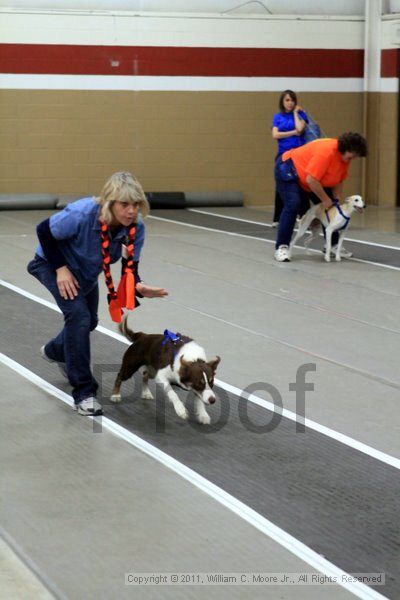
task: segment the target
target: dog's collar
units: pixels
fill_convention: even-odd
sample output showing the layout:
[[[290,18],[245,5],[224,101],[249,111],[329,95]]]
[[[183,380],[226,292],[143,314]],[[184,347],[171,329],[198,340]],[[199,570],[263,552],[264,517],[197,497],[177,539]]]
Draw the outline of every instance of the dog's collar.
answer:
[[[345,221],[345,224],[341,227],[336,230],[338,231],[345,229],[348,225],[350,220],[350,217],[346,216],[342,210],[342,209],[338,200],[332,200],[333,206],[337,209],[339,213]],[[325,212],[328,223],[330,223],[329,210],[331,209],[326,209]]]
[[[181,383],[174,382],[174,385],[185,391],[191,391],[191,388],[190,388],[186,386],[185,386]]]

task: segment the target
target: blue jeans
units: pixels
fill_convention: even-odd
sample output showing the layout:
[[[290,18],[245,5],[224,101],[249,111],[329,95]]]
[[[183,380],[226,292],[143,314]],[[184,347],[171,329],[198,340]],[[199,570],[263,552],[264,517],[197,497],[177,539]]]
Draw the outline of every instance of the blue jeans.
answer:
[[[278,169],[281,158],[279,157],[276,162],[275,171],[276,188],[283,202],[283,209],[280,217],[276,243],[276,249],[283,245],[289,246],[292,237],[297,215],[304,215],[310,200],[315,204],[320,202],[319,198],[314,194],[308,193],[301,188],[297,179],[290,181],[286,181],[282,178],[281,173]],[[332,237],[332,246],[338,243],[338,235],[335,231]],[[324,188],[326,193],[333,198],[331,188]]]
[[[97,282],[89,292],[85,294],[79,289],[78,296],[71,300],[62,298],[59,293],[56,278],[56,273],[47,261],[36,255],[27,267],[28,272],[39,280],[51,293],[64,316],[64,327],[58,335],[47,343],[45,347],[45,353],[51,359],[65,364],[69,380],[73,388],[72,394],[76,404],[89,396],[96,396],[98,385],[91,372],[90,359],[90,332],[96,328],[98,322],[97,309],[98,311],[99,294]]]
[[[274,170],[276,183],[276,189],[283,203],[283,207],[279,221],[279,225],[277,233],[276,248],[278,248],[282,245],[290,246],[290,243],[297,215],[301,213],[305,203],[308,201],[306,192],[302,190],[296,178],[286,182],[282,177],[279,167],[282,162],[281,157],[277,157]]]

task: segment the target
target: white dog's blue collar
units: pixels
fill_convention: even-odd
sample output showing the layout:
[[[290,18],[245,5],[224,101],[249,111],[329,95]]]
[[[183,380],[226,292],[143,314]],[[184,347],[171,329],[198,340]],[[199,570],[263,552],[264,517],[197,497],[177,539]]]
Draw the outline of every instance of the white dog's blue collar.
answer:
[[[341,227],[336,230],[337,231],[343,230],[344,229],[348,226],[350,219],[351,218],[344,214],[341,208],[340,203],[336,200],[332,200],[333,204],[336,208],[345,221],[345,224]],[[326,209],[325,212],[328,223],[330,223],[329,210],[330,209]]]

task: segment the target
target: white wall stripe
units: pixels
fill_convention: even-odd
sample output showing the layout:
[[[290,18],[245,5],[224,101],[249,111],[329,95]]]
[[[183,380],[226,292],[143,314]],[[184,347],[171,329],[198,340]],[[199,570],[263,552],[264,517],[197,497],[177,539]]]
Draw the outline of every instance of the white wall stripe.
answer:
[[[377,600],[386,598],[362,583],[346,581],[346,572],[340,569],[307,546],[240,501],[194,471],[126,429],[106,417],[94,418],[106,429],[171,470],[244,520],[265,535],[269,537],[315,569],[328,576],[337,578],[338,584],[359,598],[366,600]],[[59,390],[18,363],[0,352],[0,361],[7,366],[44,391],[53,395],[69,405],[73,403],[72,398]]]
[[[252,48],[287,48],[359,49],[363,48],[364,23],[362,17],[279,15],[264,15],[222,14],[179,14],[132,11],[58,10],[54,7],[64,0],[49,2],[53,8],[49,10],[0,8],[1,27],[0,38],[1,43],[14,43],[119,46],[197,47]],[[148,4],[148,0],[142,0],[142,4]],[[164,2],[170,9],[169,2]]]
[[[378,450],[352,438],[309,419],[305,419],[304,423],[307,427],[348,446],[370,456],[395,468],[400,469],[400,459]],[[238,388],[219,379],[215,379],[216,385],[238,397],[242,396],[254,403],[272,412],[278,412],[274,404],[253,394],[251,395],[246,394]],[[14,285],[0,279],[0,284],[13,291],[53,310],[60,312],[57,306],[30,293]],[[129,346],[130,342],[122,335],[99,325],[96,330]],[[297,422],[302,422],[302,417],[294,412],[282,408],[282,415],[291,420]],[[64,393],[58,390],[62,396]]]
[[[185,76],[134,76],[100,75],[14,74],[2,73],[0,77],[0,89],[82,90],[139,91],[214,91],[239,92],[278,92],[290,85],[299,92],[363,92],[363,78],[324,78],[280,77],[207,77]],[[381,92],[398,92],[398,78],[381,78]]]

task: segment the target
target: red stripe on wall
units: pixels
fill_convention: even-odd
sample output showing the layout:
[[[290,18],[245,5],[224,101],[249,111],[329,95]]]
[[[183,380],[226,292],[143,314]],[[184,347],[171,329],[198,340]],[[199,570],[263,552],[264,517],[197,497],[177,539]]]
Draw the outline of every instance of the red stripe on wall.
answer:
[[[381,77],[398,77],[399,67],[399,49],[388,49],[382,50],[381,57]]]
[[[190,76],[298,77],[363,77],[363,50],[309,49],[242,48],[144,47],[11,44],[0,44],[0,71],[5,73],[111,75]]]

